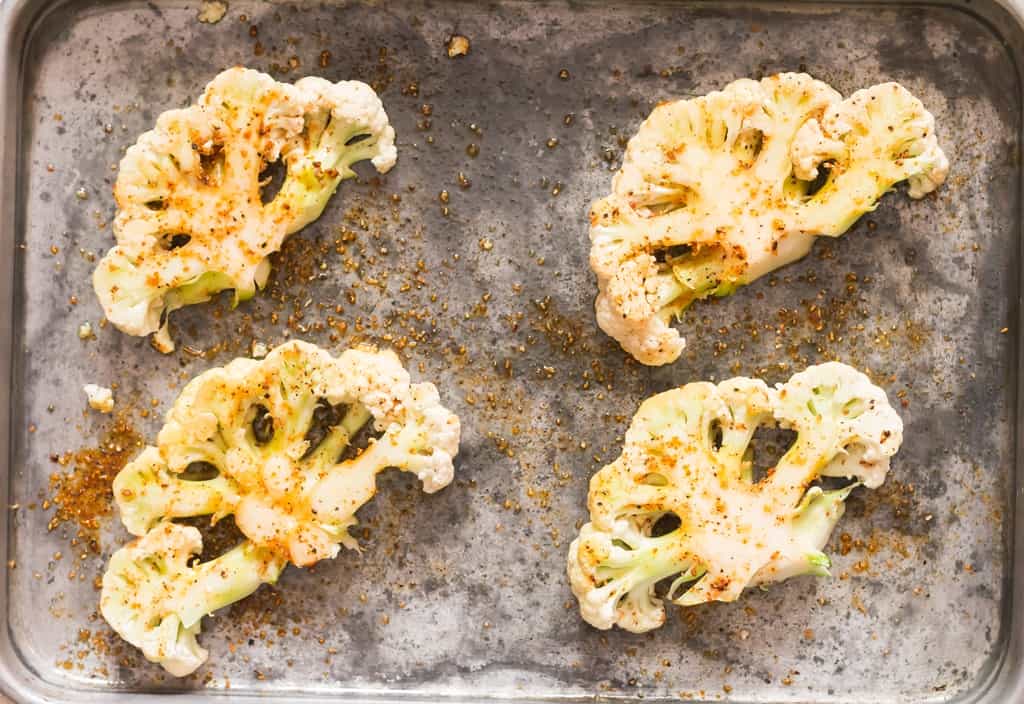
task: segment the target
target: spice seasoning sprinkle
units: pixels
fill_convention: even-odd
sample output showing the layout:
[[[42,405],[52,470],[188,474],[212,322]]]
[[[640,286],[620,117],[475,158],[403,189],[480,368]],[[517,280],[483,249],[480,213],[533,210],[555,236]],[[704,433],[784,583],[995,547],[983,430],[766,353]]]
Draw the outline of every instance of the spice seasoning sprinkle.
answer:
[[[137,452],[143,441],[133,428],[127,409],[118,414],[96,447],[82,448],[55,458],[60,467],[71,467],[71,471],[53,473],[50,478],[50,492],[55,512],[48,525],[48,529],[52,530],[66,523],[73,523],[77,525],[79,537],[88,539],[91,546],[98,551],[98,532],[100,520],[112,513],[112,484],[114,477]]]

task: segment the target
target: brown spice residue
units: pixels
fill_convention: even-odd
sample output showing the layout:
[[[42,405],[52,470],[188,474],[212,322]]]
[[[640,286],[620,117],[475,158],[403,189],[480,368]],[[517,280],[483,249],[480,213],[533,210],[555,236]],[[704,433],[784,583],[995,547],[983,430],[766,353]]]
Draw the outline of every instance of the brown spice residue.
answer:
[[[549,296],[531,300],[532,308],[528,326],[532,332],[542,334],[552,351],[561,353],[567,357],[600,353],[596,346],[595,336],[584,327],[584,323],[576,317],[562,313],[558,308],[555,301]],[[536,342],[536,336],[529,335],[526,342],[531,345]]]
[[[98,551],[98,532],[100,519],[110,515],[112,511],[112,483],[115,476],[136,453],[142,445],[141,437],[134,430],[128,412],[122,412],[117,415],[97,446],[82,448],[54,459],[63,467],[72,467],[67,473],[55,472],[50,476],[50,493],[55,512],[47,527],[52,530],[69,521],[77,524],[79,537],[86,538],[93,549]]]
[[[853,594],[851,601],[852,605],[856,610],[862,614],[867,615],[868,612],[863,602],[858,594]]]
[[[890,478],[878,489],[863,493],[860,515],[873,521],[891,522],[893,530],[900,535],[912,538],[928,538],[933,528],[931,517],[917,495],[917,488],[914,483]]]

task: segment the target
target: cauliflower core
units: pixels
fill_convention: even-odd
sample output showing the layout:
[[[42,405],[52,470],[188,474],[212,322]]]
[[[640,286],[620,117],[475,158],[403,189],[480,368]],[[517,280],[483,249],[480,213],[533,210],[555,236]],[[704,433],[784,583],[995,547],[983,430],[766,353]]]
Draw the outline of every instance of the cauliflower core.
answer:
[[[844,508],[844,499],[857,484],[875,488],[883,483],[890,461],[902,442],[902,423],[883,392],[853,368],[833,362],[811,367],[772,389],[760,380],[737,377],[716,385],[700,381],[655,396],[642,403],[627,432],[622,455],[591,478],[589,497],[591,522],[584,525],[569,551],[568,574],[584,620],[603,630],[615,625],[637,633],[657,628],[666,620],[663,599],[685,606],[714,601],[734,601],[744,588],[806,574],[827,576],[831,561],[822,551]],[[797,432],[795,441],[775,467],[755,482],[750,444],[759,425],[774,424]],[[856,481],[830,492],[811,484],[821,477],[855,477]],[[666,516],[677,518],[679,526],[662,535],[653,529]],[[671,578],[666,589],[656,593],[655,584]]]
[[[451,482],[460,433],[459,418],[442,406],[434,384],[414,384],[394,353],[351,348],[336,358],[311,344],[295,341],[279,346],[261,360],[236,359],[224,367],[211,369],[189,382],[169,412],[155,446],[148,447],[116,476],[112,489],[125,527],[149,546],[162,539],[148,537],[167,530],[169,519],[209,515],[214,522],[230,514],[247,540],[244,546],[279,562],[307,566],[336,555],[341,546],[359,547],[348,531],[356,523],[355,512],[375,495],[375,474],[392,467],[416,474],[429,494]],[[127,611],[103,612],[109,623],[134,645],[145,648],[125,622],[137,616]],[[353,445],[353,437],[370,423],[380,435],[359,453]],[[168,594],[182,588],[176,571],[166,571]],[[181,628],[199,627],[190,620]],[[238,590],[240,598],[253,590]]]
[[[936,140],[933,116],[901,85],[887,82],[855,93],[845,100],[833,88],[804,74],[785,73],[758,80],[741,79],[705,96],[663,104],[655,108],[628,145],[622,167],[613,180],[612,194],[592,204],[590,262],[600,285],[595,307],[599,326],[640,362],[657,366],[677,359],[686,343],[669,323],[697,299],[731,294],[736,288],[807,254],[816,236],[840,236],[898,182],[909,181],[908,195],[919,199],[936,188],[947,176],[948,162]]]
[[[334,84],[317,77],[305,77],[293,85],[276,82],[268,74],[234,67],[213,78],[195,105],[160,114],[155,129],[142,135],[123,157],[114,190],[118,211],[112,226],[118,243],[99,263],[92,281],[107,318],[123,331],[137,336],[155,333],[154,344],[165,353],[174,349],[167,327],[167,315],[175,309],[208,300],[222,290],[233,289],[236,302],[250,298],[265,284],[270,270],[268,255],[279,250],[285,238],[319,217],[341,180],[354,176],[353,163],[368,159],[383,174],[395,163],[394,132],[375,92],[363,82],[345,81]],[[279,161],[288,169],[282,185],[273,199],[263,203],[264,169]]]

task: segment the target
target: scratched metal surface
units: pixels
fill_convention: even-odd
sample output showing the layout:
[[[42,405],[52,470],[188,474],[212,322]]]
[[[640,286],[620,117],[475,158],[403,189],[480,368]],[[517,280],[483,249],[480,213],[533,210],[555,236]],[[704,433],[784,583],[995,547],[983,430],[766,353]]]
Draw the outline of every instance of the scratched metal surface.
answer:
[[[972,699],[991,678],[1008,638],[1015,416],[1020,96],[1015,57],[1019,29],[1007,22],[998,29],[959,8],[549,3],[347,3],[309,6],[233,0],[221,23],[200,24],[196,2],[68,3],[37,23],[27,39],[20,107],[15,305],[10,500],[23,506],[9,514],[8,626],[14,654],[32,674],[17,691],[52,691],[82,701],[125,690],[312,696],[463,698],[635,697],[752,701],[918,702]],[[338,349],[359,338],[398,345],[415,378],[433,380],[464,422],[457,481],[439,495],[423,496],[410,477],[387,472],[375,501],[361,511],[363,549],[304,572],[290,567],[278,584],[206,622],[201,640],[212,656],[195,676],[176,682],[117,642],[96,617],[95,576],[127,535],[113,520],[103,523],[100,554],[76,558],[70,525],[47,532],[51,511],[25,508],[47,496],[52,455],[96,444],[111,421],[84,410],[83,382],[118,383],[117,397],[149,439],[185,379],[247,351],[253,339],[276,345],[290,335]],[[607,191],[622,144],[657,101],[704,93],[737,77],[804,69],[845,93],[888,79],[902,82],[934,112],[953,170],[937,197],[914,203],[897,191],[840,241],[818,243],[810,257],[728,299],[695,307],[682,323],[690,346],[676,364],[653,370],[634,365],[594,327],[585,215],[588,202]],[[565,552],[584,511],[587,478],[616,452],[626,423],[641,398],[686,381],[760,373],[773,382],[826,357],[868,368],[895,401],[905,399],[906,438],[887,485],[873,494],[858,490],[833,540],[834,580],[796,579],[732,603],[671,612],[666,627],[644,636],[593,630],[578,618],[564,575]],[[173,314],[179,351],[167,357],[99,322],[88,255],[111,247],[113,163],[161,111],[189,103],[217,71],[241,63],[292,80],[308,73],[375,82],[399,135],[399,164],[386,178],[344,182],[322,218],[298,235],[277,263],[269,290],[232,312],[224,299]],[[471,38],[471,54],[451,61],[443,49],[453,31]],[[75,330],[88,319],[98,339],[80,342]],[[78,640],[82,628],[111,647],[101,650]]]

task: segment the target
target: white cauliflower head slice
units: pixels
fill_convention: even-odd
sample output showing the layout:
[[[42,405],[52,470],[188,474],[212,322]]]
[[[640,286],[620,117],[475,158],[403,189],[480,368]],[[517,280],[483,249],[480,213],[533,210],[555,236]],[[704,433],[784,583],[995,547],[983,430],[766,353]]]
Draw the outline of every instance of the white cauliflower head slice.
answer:
[[[616,626],[640,633],[660,626],[665,618],[664,599],[684,606],[737,599],[745,587],[779,581],[798,575],[828,575],[829,559],[822,551],[844,508],[844,501],[855,485],[879,486],[902,439],[902,422],[881,391],[859,372],[838,362],[811,367],[772,389],[759,380],[739,377],[714,384],[701,381],[659,394],[642,403],[626,434],[622,455],[591,478],[588,502],[591,519],[570,546],[567,572],[584,620],[603,630]],[[797,431],[796,440],[764,477],[754,479],[751,441],[757,428],[768,423]],[[849,476],[858,480],[831,492],[813,484],[821,476]],[[672,577],[667,591],[659,597],[654,585]],[[678,524],[656,529],[668,515]]]
[[[114,495],[126,528],[140,535],[162,520],[208,514],[215,520],[232,513],[239,529],[255,544],[274,551],[300,567],[336,556],[341,546],[358,547],[347,531],[356,523],[355,512],[374,495],[376,473],[391,467],[415,473],[426,492],[435,492],[451,482],[460,433],[459,418],[442,406],[436,388],[430,383],[413,384],[394,352],[350,349],[336,358],[312,344],[295,341],[276,347],[263,360],[239,359],[199,375],[186,386],[167,416],[156,447],[147,448],[114,478]],[[358,454],[352,440],[371,420],[381,435]]]
[[[120,636],[140,649],[147,659],[162,666],[172,675],[182,677],[194,671],[207,659],[208,652],[196,642],[202,617],[249,595],[262,584],[275,582],[285,562],[271,552],[246,542],[215,559],[196,564],[190,561],[203,550],[201,537],[197,528],[165,522],[157,525],[143,536],[115,552],[102,579],[100,606],[102,615]]]
[[[622,167],[612,181],[612,193],[591,205],[590,264],[598,279],[597,318],[599,325],[641,363],[658,366],[677,359],[685,342],[671,324],[694,300],[730,294],[739,287],[806,255],[817,235],[841,236],[862,214],[873,209],[882,195],[900,181],[909,180],[911,197],[919,197],[943,182],[949,165],[934,135],[934,120],[917,99],[897,84],[889,83],[858,92],[845,101],[833,88],[804,74],[783,73],[755,81],[743,78],[704,96],[657,106],[628,144]],[[829,169],[823,185],[816,191],[813,183],[822,164]]]
[[[161,114],[153,131],[144,133],[123,157],[114,190],[118,211],[112,227],[118,244],[99,262],[92,281],[107,318],[121,330],[134,335],[157,334],[153,341],[162,352],[174,350],[167,327],[167,314],[178,308],[207,300],[220,291],[233,288],[236,302],[250,298],[266,283],[270,268],[268,256],[279,250],[286,237],[319,217],[341,180],[354,176],[351,165],[367,158],[382,173],[395,163],[394,133],[378,97],[368,85],[354,81],[330,82],[310,76],[292,85],[274,81],[270,76],[253,70],[232,67],[213,78],[195,105]],[[279,191],[268,203],[262,202],[261,173],[279,159],[288,171]]]

